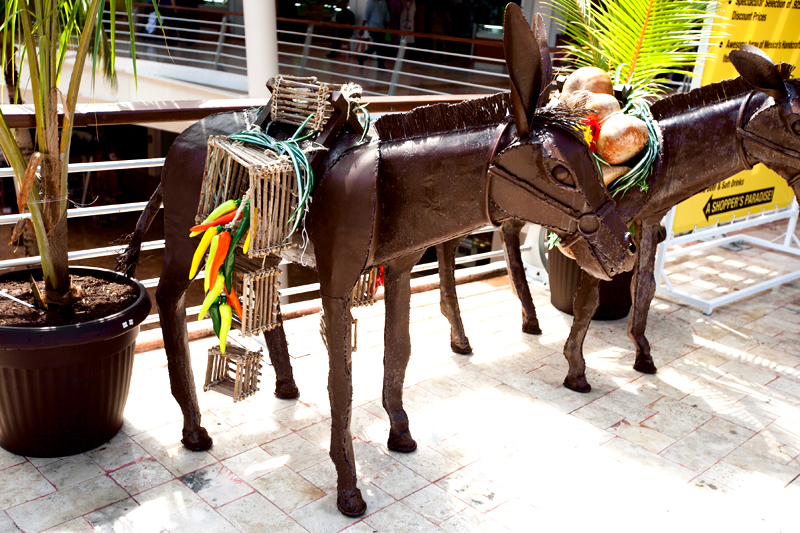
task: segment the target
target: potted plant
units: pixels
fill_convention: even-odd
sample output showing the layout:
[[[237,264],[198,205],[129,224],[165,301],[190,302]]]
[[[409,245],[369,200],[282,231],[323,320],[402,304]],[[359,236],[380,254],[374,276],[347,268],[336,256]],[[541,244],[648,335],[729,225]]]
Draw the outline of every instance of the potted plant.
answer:
[[[105,0],[5,0],[3,26],[4,62],[15,61],[15,44],[28,71],[36,119],[35,152],[26,162],[13,133],[0,112],[0,147],[13,170],[20,212],[28,211],[41,257],[41,269],[0,274],[0,401],[0,446],[15,453],[33,456],[57,456],[79,453],[107,441],[119,430],[130,381],[135,341],[139,326],[150,311],[150,302],[143,285],[112,272],[98,269],[68,267],[67,226],[67,177],[74,117],[83,70],[89,54],[95,71],[101,66],[113,84],[115,52],[115,19],[111,16],[107,35],[102,21]],[[73,65],[66,96],[57,89],[63,66],[72,55]],[[128,20],[132,21],[132,0],[123,0]],[[14,239],[20,235],[24,220],[14,230]],[[110,301],[101,302],[102,294],[111,294]],[[134,51],[134,34],[130,32],[130,47]],[[116,1],[110,0],[111,11],[116,11]]]
[[[704,55],[700,51],[703,41],[712,36],[705,23],[709,17],[714,17],[714,3],[700,0],[627,0],[623,2],[608,0],[552,0],[550,4],[569,43],[561,48],[568,55],[562,72],[569,73],[584,67],[595,67],[612,83],[618,100],[617,113],[649,114],[648,103],[666,91],[665,76],[670,74],[693,75],[690,69]],[[555,247],[556,242],[551,241],[548,262],[552,304],[560,310],[572,314],[572,303],[578,287],[580,269],[575,261]],[[612,182],[604,178],[612,196],[619,198],[632,188],[647,189],[646,179],[656,158],[658,142],[654,126],[648,132],[647,148],[630,163],[631,168]],[[600,281],[598,308],[593,318],[610,320],[622,318],[628,314],[631,304],[630,283],[632,276],[631,272],[616,276],[612,281]],[[596,157],[599,169],[605,172],[613,168],[600,157]],[[597,131],[593,131],[591,149],[595,153],[594,142],[597,138]],[[631,224],[631,233],[635,235],[635,226]]]

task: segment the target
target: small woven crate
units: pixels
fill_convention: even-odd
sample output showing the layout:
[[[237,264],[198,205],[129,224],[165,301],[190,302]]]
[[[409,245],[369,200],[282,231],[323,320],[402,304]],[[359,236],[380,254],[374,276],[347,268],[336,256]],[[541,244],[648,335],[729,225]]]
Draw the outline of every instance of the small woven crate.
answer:
[[[333,112],[333,108],[329,101],[329,97],[332,90],[336,90],[341,86],[318,82],[316,77],[305,77],[279,76],[275,79],[272,94],[271,119],[276,122],[286,123],[300,126],[313,114],[306,127],[321,132]]]
[[[350,309],[354,308],[373,305],[376,301],[376,294],[379,271],[379,267],[375,267],[363,272],[351,293],[350,304]],[[324,313],[320,311],[320,334],[324,345],[327,351],[328,347],[327,331],[324,318]],[[357,328],[358,320],[351,317],[352,352],[357,351]]]
[[[232,397],[235,403],[252,395],[258,391],[262,355],[261,351],[257,352],[252,352],[236,346],[226,346],[226,353],[221,353],[220,346],[209,349],[207,372],[203,391],[214,390]]]
[[[287,223],[297,204],[297,182],[291,162],[285,157],[279,157],[273,152],[230,140],[223,136],[209,138],[206,165],[196,221],[200,223],[213,209],[228,200],[242,198],[249,189],[251,205],[250,214],[251,239],[248,257],[264,257],[288,246],[284,244],[290,229]]]
[[[379,270],[379,266],[363,271],[351,294],[350,304],[351,308],[373,305],[376,301],[376,296]]]
[[[237,253],[235,260],[233,276],[233,288],[237,295],[240,296],[244,315],[241,325],[241,331],[244,336],[249,336],[272,330],[280,324],[278,313],[279,305],[278,278],[281,272],[277,267],[271,268],[260,268],[260,261],[255,261]]]

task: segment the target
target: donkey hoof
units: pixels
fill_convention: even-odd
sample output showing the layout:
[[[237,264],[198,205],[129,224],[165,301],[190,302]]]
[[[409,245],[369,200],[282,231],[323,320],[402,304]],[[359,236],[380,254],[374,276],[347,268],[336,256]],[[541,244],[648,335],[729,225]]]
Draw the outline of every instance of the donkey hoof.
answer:
[[[300,395],[299,390],[293,380],[289,381],[285,380],[278,380],[276,383],[276,387],[274,395],[280,399],[285,399],[290,400],[299,398]]]
[[[542,331],[539,325],[538,320],[533,320],[529,321],[524,319],[522,327],[522,332],[528,334],[537,335],[541,335]]]
[[[654,363],[651,356],[647,355],[636,359],[633,368],[638,371],[645,374],[656,374],[657,368]]]
[[[410,453],[417,449],[417,444],[411,435],[410,430],[406,430],[398,434],[392,431],[391,431],[388,439],[387,446],[389,450],[402,453]]]
[[[467,355],[472,354],[473,351],[470,345],[469,341],[467,337],[462,338],[457,340],[450,343],[451,351],[457,354],[462,355]]]
[[[339,492],[337,499],[337,509],[344,515],[350,517],[358,517],[364,514],[367,506],[361,495],[361,491],[357,487],[349,490]]]
[[[203,451],[207,450],[212,446],[213,442],[212,438],[208,434],[204,427],[200,427],[195,431],[189,431],[184,428],[183,431],[183,437],[181,441],[184,447],[192,451]]]
[[[581,376],[576,378],[570,377],[572,376],[567,376],[564,382],[564,386],[569,389],[576,392],[583,393],[587,393],[591,391],[591,386],[588,382],[585,376]]]

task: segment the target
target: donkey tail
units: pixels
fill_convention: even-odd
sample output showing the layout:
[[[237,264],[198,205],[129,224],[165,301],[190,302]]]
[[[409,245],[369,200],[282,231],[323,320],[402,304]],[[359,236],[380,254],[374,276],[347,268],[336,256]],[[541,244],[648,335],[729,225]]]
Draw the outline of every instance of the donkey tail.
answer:
[[[121,238],[122,243],[128,242],[128,246],[124,252],[119,255],[115,270],[122,273],[129,278],[133,277],[137,266],[143,239],[152,222],[160,210],[163,196],[161,182],[146,205],[138,221],[134,232]]]

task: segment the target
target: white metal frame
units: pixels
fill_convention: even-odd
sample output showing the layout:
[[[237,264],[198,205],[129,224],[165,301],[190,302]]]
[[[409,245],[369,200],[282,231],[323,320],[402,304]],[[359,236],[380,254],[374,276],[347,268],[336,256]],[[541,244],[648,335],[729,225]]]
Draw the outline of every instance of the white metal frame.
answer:
[[[667,230],[667,238],[659,247],[655,263],[656,294],[669,296],[689,304],[700,307],[704,314],[710,315],[715,308],[740,300],[766,290],[800,278],[800,270],[785,274],[753,285],[710,300],[706,300],[675,289],[664,269],[667,257],[672,258],[734,242],[743,242],[800,257],[800,242],[795,234],[800,208],[795,198],[790,207],[780,209],[776,206],[771,210],[764,209],[758,213],[752,214],[748,211],[748,216],[730,222],[694,230],[688,233],[676,236],[672,228],[674,223],[676,208],[672,208],[664,219]],[[781,220],[788,220],[785,233],[772,241],[741,233],[729,236],[729,233]],[[692,243],[702,241],[693,245],[670,250],[674,246]]]

